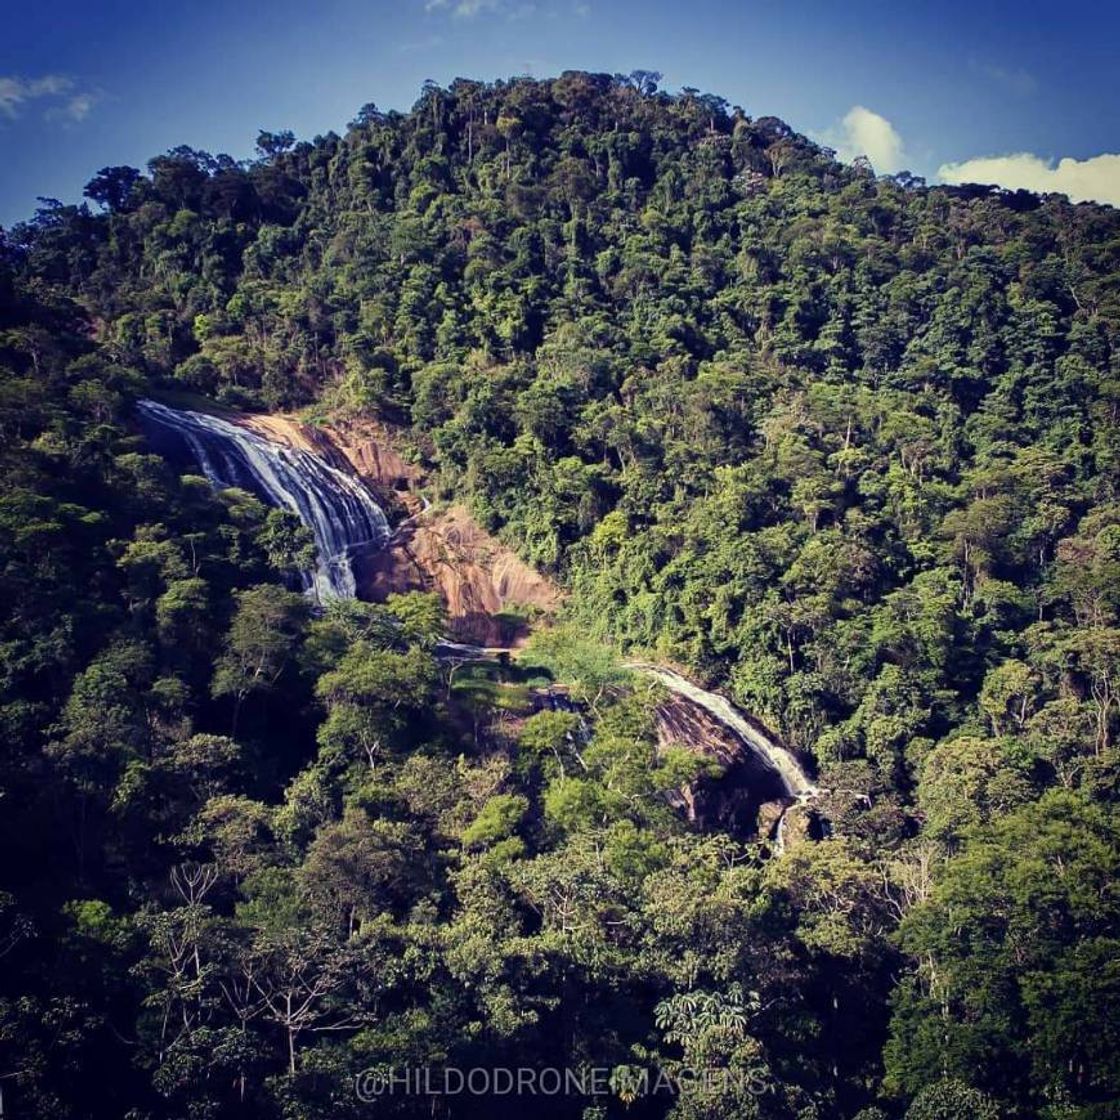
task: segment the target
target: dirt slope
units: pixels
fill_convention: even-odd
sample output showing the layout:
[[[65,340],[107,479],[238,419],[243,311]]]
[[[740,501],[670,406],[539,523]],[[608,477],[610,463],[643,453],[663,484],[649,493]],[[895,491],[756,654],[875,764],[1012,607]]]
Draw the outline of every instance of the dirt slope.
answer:
[[[394,450],[391,430],[368,420],[331,427],[310,426],[291,416],[279,415],[241,417],[240,421],[270,439],[320,454],[338,466],[357,472],[381,498],[387,509],[410,513],[381,552],[356,560],[357,591],[362,598],[380,600],[390,593],[414,590],[438,591],[448,610],[453,639],[487,645],[515,645],[524,632],[523,617],[554,612],[560,601],[559,589],[480,527],[465,508],[456,505],[444,510],[425,510],[419,493],[424,473]]]

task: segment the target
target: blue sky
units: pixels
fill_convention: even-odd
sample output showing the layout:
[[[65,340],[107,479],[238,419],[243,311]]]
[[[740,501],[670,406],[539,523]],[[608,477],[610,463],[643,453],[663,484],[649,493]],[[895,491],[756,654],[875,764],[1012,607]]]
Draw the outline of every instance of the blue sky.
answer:
[[[605,71],[660,70],[667,89],[689,85],[724,96],[754,116],[773,114],[839,149],[843,157],[866,152],[880,172],[906,168],[933,181],[980,178],[1120,203],[1120,98],[1115,85],[1115,61],[1120,51],[1120,5],[1021,1],[817,0],[400,0],[177,0],[56,0],[51,4],[20,4],[8,12],[0,45],[0,225],[30,216],[38,194],[76,202],[86,181],[102,166],[125,163],[143,167],[148,158],[180,143],[241,158],[250,155],[257,130],[291,128],[301,138],[343,127],[364,102],[407,110],[426,78],[549,76],[568,68]]]

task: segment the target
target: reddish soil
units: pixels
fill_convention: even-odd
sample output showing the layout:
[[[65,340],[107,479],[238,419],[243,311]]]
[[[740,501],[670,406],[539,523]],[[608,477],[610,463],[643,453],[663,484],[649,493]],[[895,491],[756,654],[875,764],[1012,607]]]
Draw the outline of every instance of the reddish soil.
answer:
[[[318,453],[340,466],[356,471],[383,501],[387,509],[411,514],[398,528],[384,550],[356,561],[359,596],[378,601],[393,593],[417,590],[438,591],[448,611],[452,639],[490,646],[514,646],[524,635],[526,618],[554,612],[561,599],[559,588],[482,529],[462,506],[427,511],[418,491],[424,480],[421,469],[403,458],[393,447],[391,430],[373,421],[358,421],[332,427],[310,426],[286,415],[245,416],[240,421],[271,439]]]

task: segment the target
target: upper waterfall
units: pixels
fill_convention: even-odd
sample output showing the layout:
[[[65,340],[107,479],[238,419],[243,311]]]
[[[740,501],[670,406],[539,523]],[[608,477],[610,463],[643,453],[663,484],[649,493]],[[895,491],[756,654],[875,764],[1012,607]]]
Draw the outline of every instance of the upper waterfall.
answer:
[[[138,402],[139,412],[146,421],[176,434],[184,441],[208,480],[216,487],[243,486],[271,504],[292,510],[312,532],[318,553],[317,568],[309,575],[310,585],[319,600],[331,597],[354,598],[355,580],[351,562],[352,551],[359,546],[381,547],[391,534],[387,519],[372,495],[358,478],[334,467],[315,454],[266,439],[250,429],[206,413],[173,409],[149,399]]]

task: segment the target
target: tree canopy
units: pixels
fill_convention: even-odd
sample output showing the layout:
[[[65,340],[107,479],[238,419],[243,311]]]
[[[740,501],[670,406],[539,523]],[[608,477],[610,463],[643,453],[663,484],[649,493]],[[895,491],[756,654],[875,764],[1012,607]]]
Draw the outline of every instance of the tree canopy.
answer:
[[[541,1116],[894,1120],[963,1116],[1099,1120],[1119,1108],[1120,871],[1120,217],[1110,208],[984,187],[942,188],[840,162],[786,125],[644,72],[426,85],[409,114],[363,106],[343,136],[260,132],[252,162],[175,146],[146,165],[97,170],[77,207],[51,201],[0,239],[0,1090],[0,1111],[61,1119],[369,1116],[353,1082],[363,1068],[610,1068],[605,1093],[532,1100]],[[377,418],[427,474],[433,500],[453,500],[566,589],[565,618],[512,665],[441,662],[442,604],[425,593],[315,610],[297,590],[311,542],[292,516],[173,468],[140,438],[132,404],[149,392],[217,408],[306,409],[313,418]],[[782,840],[691,823],[673,799],[722,767],[660,740],[653,692],[623,668],[626,658],[662,658],[720,690],[802,756],[822,794],[782,819]],[[376,1102],[383,1115],[524,1115],[525,1098],[451,1101],[399,1093]],[[677,1094],[641,1093],[643,1070],[691,1082]]]

